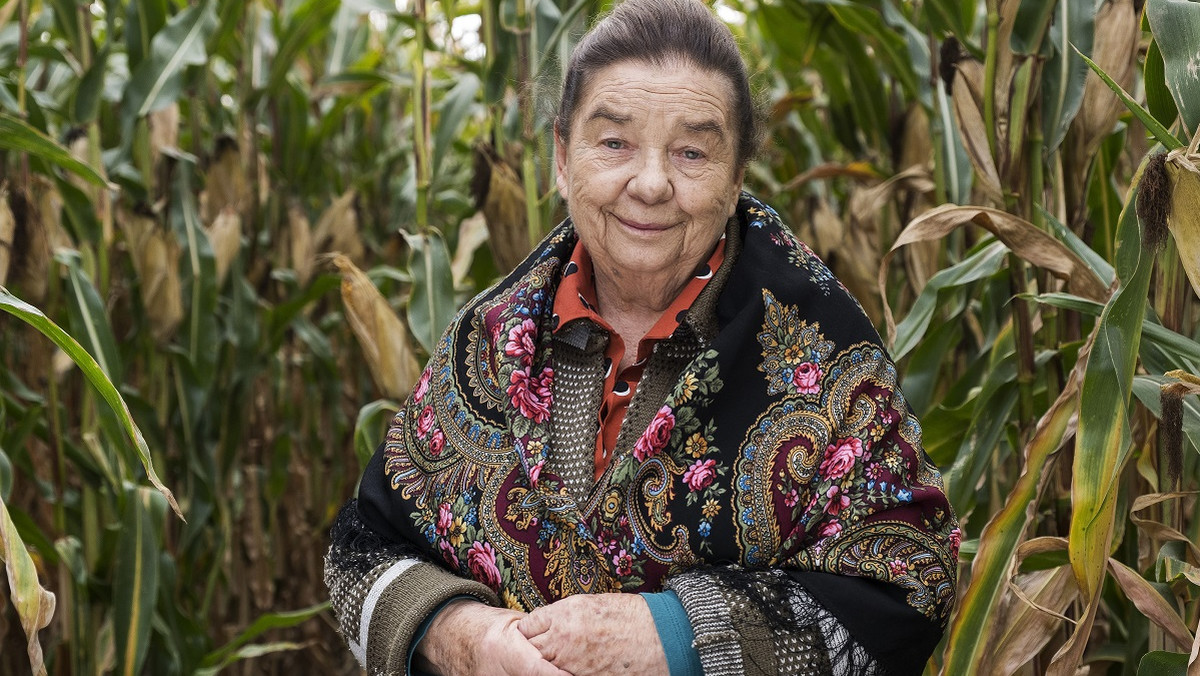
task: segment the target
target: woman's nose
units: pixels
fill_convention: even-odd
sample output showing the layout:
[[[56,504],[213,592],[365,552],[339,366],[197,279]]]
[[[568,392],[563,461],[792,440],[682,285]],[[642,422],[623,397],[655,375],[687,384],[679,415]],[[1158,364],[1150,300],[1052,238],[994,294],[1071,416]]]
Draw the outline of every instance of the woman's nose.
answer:
[[[669,199],[673,193],[673,187],[668,159],[663,152],[650,151],[643,154],[643,161],[638,164],[635,174],[627,184],[627,189],[632,196],[645,203],[656,204]]]

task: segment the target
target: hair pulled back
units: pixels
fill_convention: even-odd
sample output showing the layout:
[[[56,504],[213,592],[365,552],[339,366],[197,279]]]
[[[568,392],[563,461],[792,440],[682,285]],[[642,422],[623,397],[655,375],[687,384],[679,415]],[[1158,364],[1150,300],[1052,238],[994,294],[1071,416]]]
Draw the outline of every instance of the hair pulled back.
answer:
[[[757,112],[751,96],[746,68],[732,32],[699,0],[627,0],[619,4],[584,36],[572,52],[565,75],[558,115],[555,125],[562,140],[568,140],[579,100],[595,73],[611,65],[628,61],[641,61],[660,66],[677,61],[721,74],[730,82],[733,99],[731,103],[735,116],[738,165],[745,166],[757,150],[760,132]]]

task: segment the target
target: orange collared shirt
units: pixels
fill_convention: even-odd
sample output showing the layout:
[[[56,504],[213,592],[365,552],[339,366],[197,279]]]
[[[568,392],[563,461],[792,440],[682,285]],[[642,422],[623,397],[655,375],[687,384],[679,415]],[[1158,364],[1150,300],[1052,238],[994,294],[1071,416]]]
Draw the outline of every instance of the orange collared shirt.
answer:
[[[725,239],[722,235],[707,262],[687,284],[638,344],[634,362],[620,373],[616,372],[625,354],[625,343],[599,313],[592,261],[581,242],[577,242],[556,293],[553,311],[558,317],[558,328],[573,320],[583,318],[589,319],[609,332],[610,338],[605,351],[605,384],[599,413],[599,430],[596,443],[594,477],[599,480],[611,460],[620,428],[647,361],[656,343],[671,336],[678,327],[681,320],[724,259]]]

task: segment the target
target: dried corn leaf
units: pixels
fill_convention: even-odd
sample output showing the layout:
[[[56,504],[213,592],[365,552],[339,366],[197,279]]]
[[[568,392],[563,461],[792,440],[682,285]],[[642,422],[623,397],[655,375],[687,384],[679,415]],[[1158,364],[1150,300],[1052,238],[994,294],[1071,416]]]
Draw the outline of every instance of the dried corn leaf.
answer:
[[[1091,55],[1095,63],[1116,82],[1128,91],[1133,88],[1141,31],[1140,22],[1132,0],[1108,0],[1099,9],[1096,17],[1093,49]],[[1120,100],[1094,71],[1089,70],[1084,90],[1082,105],[1073,123],[1083,140],[1083,157],[1090,157],[1099,144],[1112,130],[1124,108]]]
[[[419,374],[420,367],[409,341],[407,328],[372,282],[345,254],[335,254],[332,262],[342,276],[341,290],[347,318],[364,353],[373,378],[384,396],[395,399],[402,399],[410,392]]]
[[[1003,202],[1003,193],[995,159],[990,147],[983,112],[982,85],[984,77],[983,65],[973,60],[963,60],[956,65],[957,71],[951,91],[953,108],[963,144],[979,179],[979,186],[987,198],[999,203]]]
[[[365,256],[365,249],[359,233],[357,216],[354,206],[356,191],[352,189],[337,198],[322,214],[315,225],[314,244],[317,251],[331,253],[340,253],[347,256],[356,264],[360,264]]]
[[[1173,151],[1167,157],[1166,168],[1171,180],[1171,206],[1167,223],[1174,238],[1185,270],[1196,294],[1200,296],[1200,207],[1200,156],[1195,147],[1200,139],[1200,133],[1196,133],[1192,146],[1187,152],[1181,150]]]
[[[451,269],[455,287],[460,288],[466,284],[476,250],[488,240],[489,234],[486,220],[482,212],[478,212],[465,220],[460,224],[455,253],[451,265]]]
[[[237,143],[229,137],[223,137],[218,140],[213,159],[206,172],[206,188],[203,203],[202,218],[205,223],[212,223],[225,208],[231,208],[240,213],[244,213],[249,195],[249,186],[246,173]]]
[[[1102,303],[1106,302],[1110,291],[1084,261],[1057,240],[1027,221],[1007,212],[983,207],[947,205],[930,211],[913,220],[900,236],[884,258],[878,274],[878,287],[885,298],[884,311],[890,343],[895,337],[895,322],[884,293],[889,261],[900,248],[912,243],[941,239],[957,228],[969,224],[975,224],[991,232],[1019,257],[1065,280],[1072,292],[1087,299]]]
[[[1160,627],[1181,647],[1190,646],[1194,638],[1184,621],[1179,615],[1177,610],[1147,581],[1133,569],[1111,557],[1108,561],[1108,566],[1113,578],[1126,596],[1148,619]]]
[[[240,214],[228,206],[220,213],[212,224],[206,230],[209,237],[214,255],[218,286],[223,284],[229,269],[240,250],[242,237],[242,224]]]
[[[37,175],[33,181],[32,211],[26,220],[22,245],[19,285],[23,292],[23,298],[36,305],[40,305],[47,295],[53,242],[60,240],[65,235],[61,222],[62,197],[54,183]]]
[[[13,259],[13,250],[16,227],[15,217],[9,205],[9,192],[8,187],[6,183],[0,185],[0,287],[6,283]]]
[[[472,186],[477,205],[483,212],[489,232],[489,241],[497,269],[510,270],[522,261],[531,249],[528,230],[525,195],[521,181],[515,170],[496,154],[489,146],[483,145],[476,148],[475,163],[475,174]]]
[[[1069,565],[1017,575],[1009,584],[1014,593],[1008,595],[993,626],[998,630],[988,650],[992,657],[992,673],[998,676],[1009,676],[1031,661],[1048,643],[1062,622],[1061,615],[1079,597]]]

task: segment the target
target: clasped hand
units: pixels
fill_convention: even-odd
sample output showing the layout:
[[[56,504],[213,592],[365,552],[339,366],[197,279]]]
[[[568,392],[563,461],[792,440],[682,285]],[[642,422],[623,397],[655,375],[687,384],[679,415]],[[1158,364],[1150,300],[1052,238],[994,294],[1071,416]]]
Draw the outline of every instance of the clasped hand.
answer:
[[[453,602],[437,615],[419,649],[419,656],[427,669],[448,676],[483,674],[510,674],[516,676],[585,676],[615,674],[662,676],[668,673],[666,658],[645,599],[636,594],[608,594],[571,596],[525,614],[516,611],[491,607],[472,601]]]

